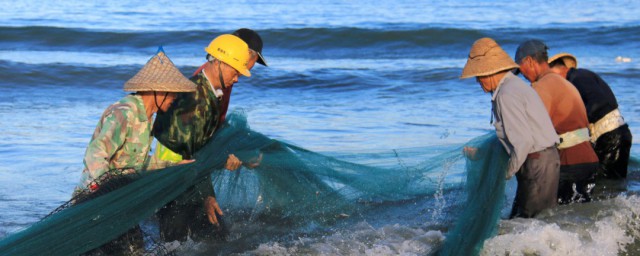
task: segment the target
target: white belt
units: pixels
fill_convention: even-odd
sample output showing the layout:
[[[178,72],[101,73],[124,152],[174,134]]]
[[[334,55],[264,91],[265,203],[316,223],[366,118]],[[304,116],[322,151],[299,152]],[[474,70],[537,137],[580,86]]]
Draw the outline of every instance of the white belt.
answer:
[[[625,124],[624,118],[622,116],[619,110],[615,109],[607,114],[599,120],[594,123],[589,124],[589,129],[591,133],[591,137],[590,139],[592,143],[596,143],[597,139],[602,135],[608,132],[612,131]]]
[[[558,149],[562,149],[569,148],[584,142],[589,141],[590,137],[589,136],[589,131],[587,127],[583,128],[561,134],[558,136],[561,138],[561,142],[557,147]]]

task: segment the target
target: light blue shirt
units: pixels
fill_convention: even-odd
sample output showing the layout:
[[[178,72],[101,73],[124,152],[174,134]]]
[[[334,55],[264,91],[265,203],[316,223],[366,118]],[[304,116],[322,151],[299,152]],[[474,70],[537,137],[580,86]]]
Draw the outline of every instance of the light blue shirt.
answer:
[[[559,142],[559,138],[556,132],[546,109],[542,101],[536,92],[521,79],[510,72],[507,72],[494,92],[492,97],[493,113],[495,117],[494,125],[496,129],[497,136],[510,156],[508,165],[507,178],[509,178],[515,174],[525,162],[528,154],[540,151],[552,146]]]

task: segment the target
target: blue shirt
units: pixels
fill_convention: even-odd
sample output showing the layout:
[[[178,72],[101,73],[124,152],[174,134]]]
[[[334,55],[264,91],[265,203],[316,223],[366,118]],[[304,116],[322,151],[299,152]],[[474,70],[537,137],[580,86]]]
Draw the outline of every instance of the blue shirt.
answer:
[[[555,130],[548,113],[542,101],[537,93],[521,79],[510,72],[507,72],[494,92],[492,97],[493,113],[495,117],[494,125],[496,129],[497,136],[507,152],[510,156],[507,174],[508,178],[517,172],[524,163],[528,154],[540,151],[552,146],[559,142],[559,138]]]

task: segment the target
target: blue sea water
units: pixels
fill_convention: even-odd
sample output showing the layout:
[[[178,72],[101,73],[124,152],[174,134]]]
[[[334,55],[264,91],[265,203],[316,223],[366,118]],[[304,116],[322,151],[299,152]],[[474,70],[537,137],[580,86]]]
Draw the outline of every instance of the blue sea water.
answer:
[[[234,90],[230,109],[244,109],[253,129],[267,135],[318,152],[349,155],[353,161],[376,165],[389,164],[378,159],[352,156],[378,152],[462,143],[493,130],[490,124],[490,95],[483,93],[473,79],[458,80],[472,42],[482,37],[492,37],[513,57],[518,43],[531,38],[543,39],[548,45],[551,53],[570,52],[578,57],[579,65],[597,72],[611,85],[633,134],[639,135],[640,105],[635,87],[640,81],[640,3],[633,1],[560,1],[541,4],[529,1],[425,1],[416,3],[407,1],[315,1],[309,4],[290,1],[238,1],[231,3],[188,1],[133,1],[97,2],[73,1],[0,1],[0,237],[27,227],[67,200],[79,179],[85,147],[103,110],[124,95],[121,87],[161,46],[187,76],[205,61],[203,48],[216,36],[243,27],[253,28],[262,36],[268,67],[255,66],[252,78],[241,78]],[[591,204],[560,207],[551,214],[533,220],[501,221],[499,235],[485,244],[485,255],[492,255],[507,251],[517,255],[533,250],[542,255],[635,255],[640,231],[634,219],[640,211],[637,195],[640,177],[635,171],[624,186],[628,191],[619,196]],[[329,232],[311,231],[314,236],[267,241],[236,243],[203,249],[205,254],[218,251],[251,254],[422,254],[436,246],[455,218],[456,195],[434,194],[433,199],[425,199],[385,212],[388,218],[374,222],[359,222],[350,227]],[[408,163],[421,161],[418,156],[402,159]],[[632,155],[639,156],[638,144],[634,143]]]

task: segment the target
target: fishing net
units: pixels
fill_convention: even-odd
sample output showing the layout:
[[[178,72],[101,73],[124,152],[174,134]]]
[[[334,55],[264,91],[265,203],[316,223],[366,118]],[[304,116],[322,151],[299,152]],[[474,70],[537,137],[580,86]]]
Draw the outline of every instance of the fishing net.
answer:
[[[464,210],[459,214],[454,228],[448,232],[444,246],[438,255],[478,255],[482,247],[484,240],[494,235],[497,230],[497,225],[505,198],[505,179],[508,159],[508,155],[494,135],[486,135],[477,138],[468,143],[468,147],[477,148],[477,152],[474,157],[467,158],[467,178],[465,188],[467,197]]]
[[[271,221],[296,225],[308,223],[329,224],[344,216],[366,210],[377,203],[399,201],[435,195],[443,183],[460,185],[465,182],[445,179],[464,176],[464,168],[453,170],[449,167],[462,160],[462,146],[441,147],[431,152],[424,162],[409,166],[398,159],[384,168],[357,164],[314,152],[267,137],[250,129],[243,113],[235,112],[229,115],[225,124],[202,150],[197,152],[194,163],[157,170],[117,176],[101,186],[109,188],[104,193],[92,195],[88,198],[75,198],[35,224],[0,241],[0,255],[75,255],[84,253],[109,242],[151,216],[159,209],[182,194],[195,184],[212,176],[218,202],[223,202],[225,211],[246,212],[252,220],[269,215]],[[448,236],[444,251],[448,251],[447,246],[472,248],[464,251],[476,252],[484,239],[494,231],[504,195],[504,166],[506,158],[494,135],[476,138],[470,145],[480,149],[478,157],[467,161],[469,175],[466,181],[468,199],[458,223]],[[231,152],[244,161],[261,159],[259,167],[252,170],[242,169],[234,172],[224,171],[223,166]]]

